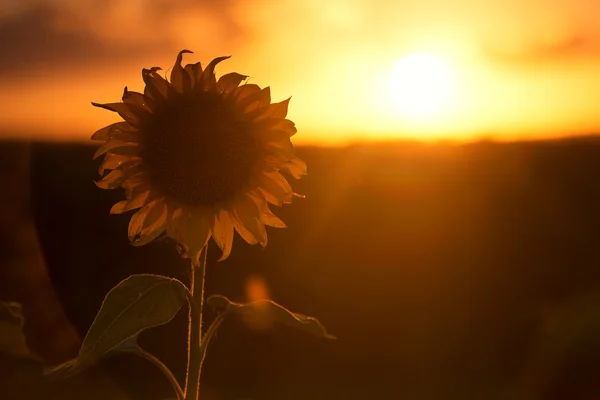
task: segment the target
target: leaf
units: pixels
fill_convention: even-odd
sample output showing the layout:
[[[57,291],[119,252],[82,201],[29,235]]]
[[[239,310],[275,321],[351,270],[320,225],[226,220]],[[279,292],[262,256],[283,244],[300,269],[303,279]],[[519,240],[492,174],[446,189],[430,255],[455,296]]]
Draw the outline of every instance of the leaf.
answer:
[[[207,303],[217,311],[236,314],[246,318],[263,317],[267,316],[274,321],[312,334],[318,337],[329,339],[336,339],[336,337],[328,333],[322,324],[316,318],[292,312],[288,310],[284,307],[270,300],[263,300],[247,303],[236,303],[221,295],[214,295],[207,298]]]
[[[22,314],[22,308],[20,304],[15,302],[0,302],[0,352],[12,355],[19,358],[33,360],[42,362],[41,358],[33,353],[29,348],[26,342],[26,338],[23,331],[24,318]]]
[[[131,276],[122,281],[107,294],[99,311],[83,342],[78,357],[47,371],[50,376],[57,378],[69,376],[95,363],[102,358],[112,353],[131,351],[139,334],[144,330],[156,326],[162,325],[172,320],[182,306],[186,299],[187,288],[178,280],[157,275],[144,274]]]

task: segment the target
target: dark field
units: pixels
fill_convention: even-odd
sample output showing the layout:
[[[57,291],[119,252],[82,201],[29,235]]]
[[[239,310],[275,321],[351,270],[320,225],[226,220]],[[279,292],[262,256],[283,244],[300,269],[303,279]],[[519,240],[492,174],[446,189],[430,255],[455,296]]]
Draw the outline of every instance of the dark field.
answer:
[[[203,400],[230,399],[411,399],[563,399],[600,399],[600,138],[590,137],[566,140],[497,144],[485,142],[464,145],[399,143],[332,148],[298,148],[298,153],[308,164],[309,176],[291,184],[307,197],[275,211],[288,225],[287,230],[270,229],[268,247],[248,246],[237,236],[229,259],[217,264],[220,251],[210,243],[206,294],[221,293],[237,301],[245,301],[245,283],[251,275],[265,278],[272,298],[292,310],[316,316],[339,340],[326,341],[280,326],[260,332],[236,320],[226,321],[209,349],[202,378]],[[122,190],[106,191],[96,188],[98,161],[92,161],[94,146],[34,143],[31,148],[31,205],[49,274],[67,316],[81,337],[86,333],[105,294],[118,282],[133,273],[152,272],[187,280],[187,265],[167,239],[137,249],[127,243],[127,226],[130,214],[115,216],[107,212],[123,195]],[[134,358],[120,357],[104,361],[101,369],[129,399],[158,400],[172,397],[170,387],[154,367]],[[43,384],[26,362],[11,364],[5,357],[0,365],[3,399],[101,399],[99,392],[84,396],[70,383]],[[143,333],[142,346],[160,357],[183,379],[187,312],[180,312],[172,324]],[[1,274],[0,298],[26,299],[33,294],[21,289],[25,276],[13,273]],[[30,312],[32,319],[54,312],[55,303],[39,304]],[[54,351],[55,360],[70,355]]]

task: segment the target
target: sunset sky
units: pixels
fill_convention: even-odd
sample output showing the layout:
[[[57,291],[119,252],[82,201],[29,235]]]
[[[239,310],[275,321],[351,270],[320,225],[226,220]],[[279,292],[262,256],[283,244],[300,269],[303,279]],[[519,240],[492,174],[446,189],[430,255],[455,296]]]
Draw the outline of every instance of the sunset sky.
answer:
[[[125,1],[107,0],[3,0],[0,6],[0,104],[0,132],[3,136],[26,135],[31,137],[87,140],[95,130],[117,119],[115,115],[91,106],[90,101],[105,103],[119,101],[124,87],[142,92],[141,68],[159,66],[168,71],[180,49],[192,50],[183,63],[206,62],[217,56],[232,55],[217,68],[217,76],[234,70],[250,76],[250,82],[271,87],[274,102],[292,96],[289,115],[299,129],[295,143],[341,143],[358,140],[399,138],[434,139],[467,139],[471,138],[524,139],[600,132],[600,3],[596,0],[228,0]]]

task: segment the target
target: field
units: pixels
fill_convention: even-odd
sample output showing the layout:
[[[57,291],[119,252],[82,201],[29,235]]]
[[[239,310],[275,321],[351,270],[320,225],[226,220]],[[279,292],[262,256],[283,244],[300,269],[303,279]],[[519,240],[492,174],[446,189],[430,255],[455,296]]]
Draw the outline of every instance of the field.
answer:
[[[600,138],[592,136],[572,139],[507,143],[425,144],[414,142],[353,145],[342,148],[300,147],[297,152],[308,164],[308,176],[291,184],[307,197],[273,211],[287,223],[288,229],[270,229],[268,247],[250,246],[237,237],[229,259],[216,263],[220,252],[214,244],[209,248],[207,294],[221,293],[237,301],[245,301],[248,279],[265,281],[270,297],[294,311],[316,316],[339,339],[327,342],[280,326],[258,329],[236,320],[227,321],[210,347],[202,379],[203,399],[500,399],[600,399]],[[167,238],[138,249],[127,242],[128,216],[109,215],[108,209],[123,196],[121,190],[105,191],[95,188],[98,162],[91,160],[95,147],[77,144],[33,143],[30,148],[31,208],[49,275],[60,301],[33,304],[30,319],[53,315],[60,303],[78,335],[84,335],[107,291],[130,274],[144,272],[160,273],[187,280],[186,265]],[[155,368],[136,358],[118,357],[102,363],[103,376],[130,399],[159,400],[171,397],[170,387]],[[0,384],[8,399],[78,399],[76,383],[42,383],[30,365],[1,358]],[[185,312],[180,312],[172,324],[144,333],[141,344],[165,361],[183,380],[185,359]],[[0,297],[25,301],[40,292],[23,282],[28,274],[0,273]],[[33,339],[43,349],[50,333]],[[3,262],[10,262],[10,245],[4,245]],[[5,159],[4,176],[8,183],[11,165]],[[1,236],[10,244],[11,233]],[[5,150],[19,145],[4,143]]]

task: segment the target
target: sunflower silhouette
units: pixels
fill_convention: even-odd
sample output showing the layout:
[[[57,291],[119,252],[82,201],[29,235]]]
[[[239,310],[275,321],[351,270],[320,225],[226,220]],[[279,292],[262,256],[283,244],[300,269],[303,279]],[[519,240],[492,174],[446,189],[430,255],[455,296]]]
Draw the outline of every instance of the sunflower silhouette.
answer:
[[[92,105],[118,113],[124,120],[98,130],[91,139],[105,142],[93,157],[105,156],[100,168],[101,175],[110,170],[96,185],[104,189],[125,188],[126,199],[115,204],[109,212],[116,214],[139,209],[131,218],[128,230],[129,240],[135,245],[147,244],[164,233],[179,243],[185,253],[197,266],[201,251],[211,236],[222,251],[221,261],[231,253],[234,230],[248,243],[267,246],[266,226],[285,227],[284,223],[269,210],[269,204],[280,205],[291,202],[295,194],[281,171],[297,179],[306,174],[306,164],[296,156],[290,138],[297,132],[294,123],[286,118],[289,100],[271,104],[270,88],[244,83],[246,76],[233,72],[216,79],[214,71],[216,65],[229,57],[220,57],[213,60],[203,69],[200,63],[181,65],[183,53],[192,53],[184,49],[178,55],[168,81],[157,73],[160,68],[143,69],[144,94],[125,89],[120,103]]]

